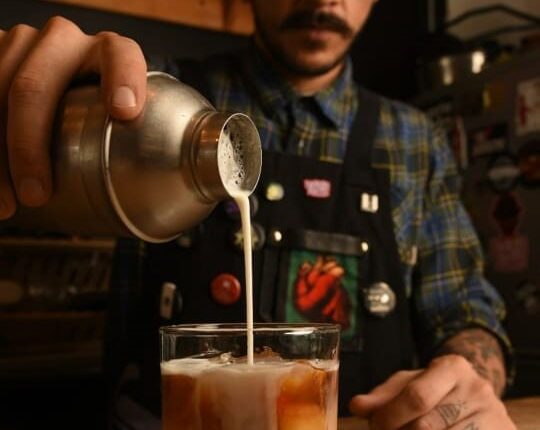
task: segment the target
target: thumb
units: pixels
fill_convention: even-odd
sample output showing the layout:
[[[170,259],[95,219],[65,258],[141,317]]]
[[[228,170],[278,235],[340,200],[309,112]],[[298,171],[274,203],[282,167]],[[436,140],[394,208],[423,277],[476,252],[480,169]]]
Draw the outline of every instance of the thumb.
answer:
[[[145,103],[146,95],[147,71],[145,58],[139,45],[132,40],[111,32],[102,32],[92,38],[93,44],[82,70],[100,74],[103,98],[108,111],[113,117],[119,120],[127,120],[134,119],[142,110]]]
[[[417,370],[413,371],[401,371],[394,374],[383,383],[374,388],[370,393],[354,396],[349,403],[349,411],[353,414],[363,418],[368,418],[376,410],[387,403],[399,394],[408,383],[418,375],[422,371]]]

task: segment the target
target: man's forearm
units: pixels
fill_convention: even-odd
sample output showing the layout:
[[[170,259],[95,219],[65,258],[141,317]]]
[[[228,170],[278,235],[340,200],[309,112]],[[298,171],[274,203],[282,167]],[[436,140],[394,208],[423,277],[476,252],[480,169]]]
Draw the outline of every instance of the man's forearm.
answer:
[[[491,382],[497,395],[501,396],[504,392],[506,377],[505,364],[501,348],[497,339],[487,331],[477,328],[471,328],[461,332],[446,341],[436,355],[457,354],[462,356],[468,360],[473,366],[479,375]]]

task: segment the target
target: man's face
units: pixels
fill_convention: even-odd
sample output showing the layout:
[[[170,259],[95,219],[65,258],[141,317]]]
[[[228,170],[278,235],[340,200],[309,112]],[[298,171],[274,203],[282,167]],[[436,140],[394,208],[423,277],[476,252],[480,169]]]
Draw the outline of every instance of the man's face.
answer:
[[[355,37],[365,22],[373,5],[374,0],[253,0],[253,6],[256,22],[256,38],[278,63],[288,71],[294,74],[316,76],[324,73],[332,69],[341,62]]]

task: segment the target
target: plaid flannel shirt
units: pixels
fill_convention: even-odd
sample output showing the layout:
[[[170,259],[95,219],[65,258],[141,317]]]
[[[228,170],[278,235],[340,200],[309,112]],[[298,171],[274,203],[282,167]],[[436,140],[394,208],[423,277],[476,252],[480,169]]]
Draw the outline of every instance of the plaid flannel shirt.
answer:
[[[508,358],[511,349],[509,340],[501,324],[505,314],[504,304],[496,291],[483,276],[483,257],[481,247],[470,221],[459,199],[459,177],[444,134],[437,131],[423,113],[402,103],[382,98],[380,119],[374,150],[374,167],[389,170],[391,186],[391,203],[395,237],[405,268],[404,279],[407,290],[413,301],[414,333],[421,355],[428,359],[445,339],[467,327],[483,327],[498,337]],[[253,46],[244,53],[207,59],[202,65],[213,101],[218,110],[247,113],[257,125],[264,149],[314,157],[327,162],[341,162],[344,156],[349,133],[360,102],[353,77],[351,61],[347,60],[344,70],[330,87],[310,96],[299,96],[279,75]],[[168,62],[161,68],[182,78],[182,63]],[[413,265],[409,258],[411,249],[418,249],[417,263]]]

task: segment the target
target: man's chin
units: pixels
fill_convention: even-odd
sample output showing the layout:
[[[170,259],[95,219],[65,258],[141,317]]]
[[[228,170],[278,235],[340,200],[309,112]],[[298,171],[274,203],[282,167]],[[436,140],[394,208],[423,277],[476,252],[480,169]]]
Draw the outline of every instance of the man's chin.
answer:
[[[347,47],[343,47],[343,51],[340,55],[336,50],[332,50],[328,47],[336,44],[329,45],[327,40],[312,38],[299,37],[281,41],[277,43],[271,39],[266,37],[263,31],[261,34],[261,41],[275,62],[279,64],[282,68],[290,73],[300,76],[313,77],[325,74],[333,69],[342,63],[347,51]]]
[[[281,52],[274,52],[275,56],[280,57],[283,63],[284,61],[290,70],[299,74],[309,76],[315,76],[325,74],[342,63],[347,51],[347,47],[333,42],[330,39],[341,36],[331,32],[317,32],[306,38],[306,34],[294,41],[288,46],[282,44],[282,48]]]
[[[312,55],[307,55],[305,56],[298,56],[286,58],[286,67],[292,72],[298,75],[315,76],[323,75],[332,70],[343,62],[343,57],[327,59],[322,59],[319,57]]]

